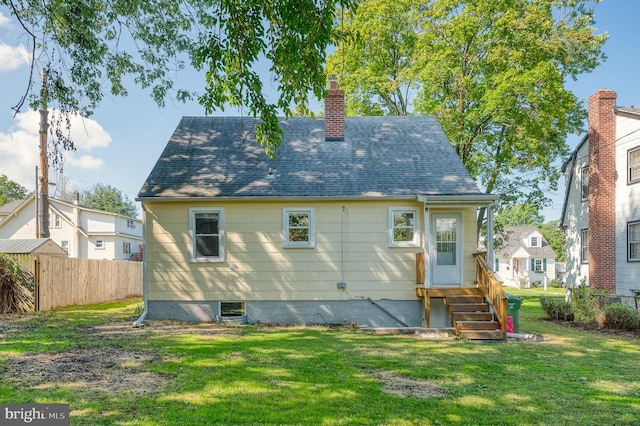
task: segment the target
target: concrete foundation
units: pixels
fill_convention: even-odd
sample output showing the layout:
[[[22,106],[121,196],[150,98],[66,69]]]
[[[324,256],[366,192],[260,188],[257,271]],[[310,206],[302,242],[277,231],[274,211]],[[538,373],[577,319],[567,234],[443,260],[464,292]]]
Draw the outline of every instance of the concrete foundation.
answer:
[[[249,323],[316,324],[347,324],[354,323],[360,326],[375,327],[423,327],[423,306],[421,300],[377,300],[373,302],[366,300],[321,301],[245,301],[246,314]],[[178,301],[148,301],[148,319],[170,319],[188,321],[215,321],[219,319],[219,301],[192,302]]]

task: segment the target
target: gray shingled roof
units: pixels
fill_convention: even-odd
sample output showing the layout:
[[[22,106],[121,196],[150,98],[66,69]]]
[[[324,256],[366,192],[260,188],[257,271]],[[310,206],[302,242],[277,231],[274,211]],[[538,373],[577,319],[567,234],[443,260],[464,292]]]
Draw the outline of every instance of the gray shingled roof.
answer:
[[[501,257],[509,257],[515,253],[520,248],[524,249],[532,258],[555,258],[556,254],[547,241],[543,239],[542,243],[542,247],[528,247],[522,240],[526,238],[538,229],[534,226],[505,226],[504,231],[505,236],[503,246],[495,252]]]
[[[15,200],[0,206],[0,216],[5,216],[9,214],[20,206],[25,200]]]
[[[234,117],[186,117],[182,119],[137,196],[141,199],[160,197],[350,197],[436,195],[477,195],[482,193],[465,169],[435,118],[414,116],[410,117],[346,117],[344,142],[324,141],[324,118],[298,117],[280,121],[286,135],[274,159],[270,159],[254,139],[254,129],[258,119]],[[267,177],[270,168],[274,178]]]

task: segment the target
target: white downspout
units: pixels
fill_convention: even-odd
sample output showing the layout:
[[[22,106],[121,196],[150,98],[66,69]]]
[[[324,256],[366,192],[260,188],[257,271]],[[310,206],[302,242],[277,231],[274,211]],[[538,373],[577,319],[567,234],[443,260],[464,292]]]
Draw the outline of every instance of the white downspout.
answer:
[[[142,204],[143,226],[143,307],[143,311],[139,318],[133,322],[133,327],[139,328],[143,326],[143,322],[146,317],[148,313],[148,294],[147,275],[148,255],[149,251],[148,246],[148,237],[147,239],[148,228],[147,213],[143,202]]]

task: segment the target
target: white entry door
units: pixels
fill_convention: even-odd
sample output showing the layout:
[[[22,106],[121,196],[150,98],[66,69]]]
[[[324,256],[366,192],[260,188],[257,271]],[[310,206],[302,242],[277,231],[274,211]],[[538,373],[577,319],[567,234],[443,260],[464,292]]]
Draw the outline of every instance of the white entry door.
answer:
[[[447,213],[435,213],[431,215],[431,257],[432,287],[462,287],[462,217],[461,213],[455,212]]]

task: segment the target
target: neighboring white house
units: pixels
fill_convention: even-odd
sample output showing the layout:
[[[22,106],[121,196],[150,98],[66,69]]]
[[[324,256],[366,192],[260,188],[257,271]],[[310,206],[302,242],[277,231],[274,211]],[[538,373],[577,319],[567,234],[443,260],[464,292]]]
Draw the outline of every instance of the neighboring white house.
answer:
[[[589,129],[588,133],[563,165],[565,176],[565,196],[560,225],[566,230],[567,254],[567,287],[573,287],[584,282],[594,288],[604,289],[611,293],[630,296],[640,291],[640,108],[615,106],[617,96],[614,91],[601,89],[589,98]]]
[[[50,198],[49,223],[50,239],[61,247],[72,257],[95,259],[128,260],[132,254],[142,252],[142,220],[85,207],[80,205],[76,202],[72,203]],[[4,211],[0,217],[0,239],[28,239],[37,238],[37,228],[35,196],[33,195],[21,203],[13,203],[11,212]]]
[[[494,271],[497,279],[507,286],[516,287],[527,287],[538,281],[541,285],[547,284],[556,277],[555,262],[556,254],[535,226],[507,226],[504,231],[502,247],[495,250]]]

